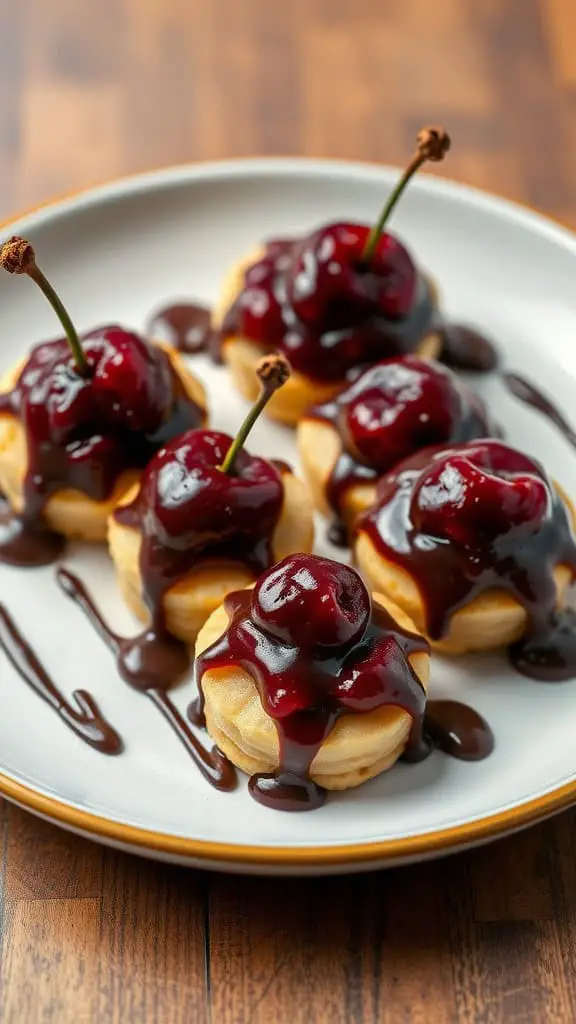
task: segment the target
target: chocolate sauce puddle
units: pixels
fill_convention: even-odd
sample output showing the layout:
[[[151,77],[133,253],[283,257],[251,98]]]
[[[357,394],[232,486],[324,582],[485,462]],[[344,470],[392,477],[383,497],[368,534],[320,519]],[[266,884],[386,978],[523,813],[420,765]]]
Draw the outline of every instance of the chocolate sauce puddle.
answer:
[[[59,558],[65,547],[65,538],[43,526],[41,521],[37,523],[27,523],[24,518],[12,512],[4,496],[0,494],[0,562],[17,567],[24,568],[38,567],[51,564]]]
[[[119,735],[104,717],[92,695],[84,690],[75,690],[72,695],[73,704],[58,690],[28,643],[22,635],[5,607],[0,604],[0,647],[19,675],[58,715],[65,724],[83,741],[103,754],[114,755],[121,753],[124,746]]]
[[[509,391],[522,402],[546,416],[559,430],[567,441],[576,449],[576,433],[570,425],[565,417],[550,399],[533,384],[523,377],[515,373],[502,373],[502,380]]]
[[[441,343],[441,349],[438,357],[439,361],[454,369],[478,373],[487,373],[496,369],[499,363],[499,355],[493,343],[485,336],[476,330],[463,325],[453,324],[441,325],[437,330]]]
[[[424,757],[435,747],[447,755],[463,761],[477,761],[486,758],[494,749],[494,738],[491,728],[483,717],[468,705],[455,700],[428,700],[423,727]],[[414,760],[409,750],[402,760]]]
[[[147,321],[146,334],[150,337],[166,341],[179,351],[185,354],[193,355],[205,352],[211,353],[217,349],[211,324],[211,310],[203,305],[184,302],[169,304],[154,312]]]
[[[65,594],[79,606],[115,658],[119,675],[132,687],[146,694],[166,719],[205,779],[218,790],[233,790],[237,780],[234,766],[215,745],[210,751],[203,747],[170,697],[168,691],[177,684],[190,667],[190,655],[185,645],[166,634],[148,628],[134,638],[123,638],[110,629],[83,583],[69,570],[59,568],[56,575],[58,583]]]

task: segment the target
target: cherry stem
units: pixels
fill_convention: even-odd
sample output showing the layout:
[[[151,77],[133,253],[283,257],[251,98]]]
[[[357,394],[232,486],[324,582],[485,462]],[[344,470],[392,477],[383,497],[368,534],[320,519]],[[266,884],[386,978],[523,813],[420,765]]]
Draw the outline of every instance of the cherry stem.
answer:
[[[235,462],[239,452],[244,445],[251,430],[274,392],[275,389],[267,389],[264,387],[258,399],[253,407],[248,413],[237,434],[229,448],[221,467],[222,472],[232,475]]]
[[[39,287],[51,305],[61,323],[74,358],[76,370],[80,376],[86,377],[90,375],[91,369],[84,352],[77,332],[69,315],[58,295],[36,263],[32,260],[24,271]]]
[[[279,355],[271,355],[262,359],[256,368],[256,372],[261,382],[261,392],[253,407],[248,413],[237,434],[230,446],[221,467],[221,471],[227,474],[232,475],[238,454],[244,445],[254,425],[272,396],[286,381],[290,374],[290,368],[286,359]]]
[[[369,262],[373,256],[384,227],[393,210],[412,177],[426,161],[428,157],[420,152],[416,152],[396,186],[390,194],[377,222],[371,230],[362,253],[362,262]]]

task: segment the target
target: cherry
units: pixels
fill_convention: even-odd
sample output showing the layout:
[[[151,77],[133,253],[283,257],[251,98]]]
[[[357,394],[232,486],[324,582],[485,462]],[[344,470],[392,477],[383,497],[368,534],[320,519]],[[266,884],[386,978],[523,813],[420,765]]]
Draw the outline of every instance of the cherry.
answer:
[[[152,435],[169,413],[173,398],[172,380],[168,356],[164,351],[138,335],[115,325],[93,331],[83,337],[83,347],[92,370],[91,384],[99,410],[109,424]]]
[[[236,455],[234,476],[222,471],[222,466],[232,445],[232,437],[220,432],[197,429],[186,432],[167,445],[155,455],[145,470],[140,495],[135,501],[146,510],[146,527],[165,547],[178,550],[199,549],[215,541],[222,542],[240,535],[255,536],[264,532],[263,522],[277,517],[282,497],[282,485],[278,472],[264,459],[251,456],[242,448]],[[123,510],[119,510],[118,517],[123,519]]]
[[[51,343],[36,350],[34,361],[30,361],[23,377],[24,387],[33,388],[32,400],[37,402],[39,387],[44,389],[51,436],[54,442],[63,444],[85,429],[121,428],[149,435],[154,434],[170,413],[174,398],[169,362],[166,354],[140,337],[117,326],[101,328],[83,336],[82,344],[90,375],[80,376],[66,341]]]
[[[286,277],[286,290],[288,299],[297,317],[311,328],[321,326],[324,331],[337,330],[352,326],[372,315],[379,314],[395,319],[408,315],[414,304],[417,287],[417,272],[409,253],[399,241],[389,234],[380,234],[375,251],[369,262],[363,262],[363,253],[371,230],[364,225],[353,223],[333,223],[321,228],[296,247]]]
[[[412,176],[427,160],[440,161],[450,148],[450,139],[442,128],[425,128],[417,135],[417,149],[404,173],[388,198],[376,225],[371,229],[356,223],[334,223],[321,228],[296,247],[286,277],[286,294],[293,311],[302,322],[310,327],[322,326],[323,331],[339,330],[356,324],[371,315],[379,314],[392,319],[407,317],[415,302],[418,277],[413,261],[403,245],[383,229],[398,200]]]
[[[358,460],[382,472],[407,457],[419,448],[448,441],[462,417],[463,409],[463,390],[451,373],[438,365],[412,356],[385,360],[371,368],[359,377],[349,389],[338,397],[339,413],[338,418],[346,449]]]
[[[403,174],[387,200],[376,225],[371,229],[356,223],[332,223],[317,231],[296,247],[286,277],[286,294],[294,313],[305,324],[328,331],[346,328],[371,315],[379,313],[391,319],[406,317],[414,305],[417,287],[417,273],[409,253],[398,240],[383,230],[399,198],[413,175],[427,160],[440,161],[450,148],[450,139],[442,128],[425,128],[417,135],[417,149]]]
[[[485,468],[480,460],[475,460],[473,449],[468,457],[464,445],[459,455],[457,449],[445,459],[440,459],[431,470],[424,472],[413,493],[411,504],[411,519],[414,526],[421,532],[449,539],[462,544],[477,543],[485,539],[491,541],[497,536],[509,533],[513,528],[526,527],[533,531],[539,528],[549,508],[550,496],[545,482],[532,473],[503,475]]]
[[[288,645],[298,646],[309,649],[314,647],[337,648],[357,642],[365,632],[370,618],[371,598],[363,582],[354,568],[314,555],[296,554],[287,557],[260,578],[253,592],[251,606],[252,620],[265,631]]]
[[[223,543],[241,537],[257,539],[270,534],[281,510],[283,488],[278,470],[264,459],[250,456],[243,447],[253,425],[271,397],[289,379],[289,367],[283,356],[271,355],[260,360],[255,371],[261,383],[260,394],[241,426],[235,439],[219,431],[190,430],[167,444],[153,457],[144,474],[140,491],[133,503],[117,512],[118,521],[131,522],[135,512],[143,507],[145,532],[161,545],[173,551],[198,551],[213,542]]]
[[[38,347],[23,374],[23,382],[30,395],[32,403],[37,402],[39,389],[43,392],[53,439],[62,444],[81,428],[96,423],[149,434],[155,433],[169,416],[174,399],[170,364],[166,353],[136,335],[117,326],[104,327],[86,334],[81,342],[71,319],[59,297],[38,266],[33,247],[24,239],[14,235],[0,248],[0,265],[10,273],[27,275],[38,285],[59,318],[66,336],[65,341]]]

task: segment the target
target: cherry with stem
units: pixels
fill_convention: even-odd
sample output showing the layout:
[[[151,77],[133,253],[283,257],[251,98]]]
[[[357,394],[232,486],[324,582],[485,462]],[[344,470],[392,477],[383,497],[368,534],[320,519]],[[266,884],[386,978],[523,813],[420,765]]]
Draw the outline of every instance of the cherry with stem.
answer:
[[[256,373],[261,383],[261,391],[254,405],[247,415],[229,449],[220,468],[226,475],[233,475],[236,459],[256,421],[274,393],[285,384],[290,375],[290,366],[287,360],[281,354],[272,354],[261,359],[256,367]]]
[[[417,148],[401,178],[389,196],[377,222],[371,230],[366,242],[362,256],[363,263],[369,263],[374,255],[381,234],[393,210],[411,179],[421,166],[428,161],[435,162],[441,161],[449,150],[451,143],[450,137],[442,127],[425,127],[418,134],[416,138]]]
[[[66,309],[58,295],[37,264],[34,248],[27,240],[19,236],[13,236],[0,247],[0,266],[9,273],[20,275],[25,274],[35,282],[46,297],[60,321],[69,344],[74,359],[76,372],[82,377],[88,377],[92,371],[82,347],[79,337],[72,321]]]

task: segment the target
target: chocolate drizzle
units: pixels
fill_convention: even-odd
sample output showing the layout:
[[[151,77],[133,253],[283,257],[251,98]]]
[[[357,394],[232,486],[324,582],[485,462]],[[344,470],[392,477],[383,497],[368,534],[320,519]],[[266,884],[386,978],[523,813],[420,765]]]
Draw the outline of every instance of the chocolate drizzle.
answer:
[[[204,352],[211,352],[214,347],[214,333],[211,326],[211,310],[207,307],[196,304],[182,302],[167,305],[154,312],[147,323],[146,332],[148,336],[165,341],[182,353],[194,355]]]
[[[236,784],[236,773],[233,766],[217,747],[207,750],[196,737],[172,700],[168,691],[178,684],[190,666],[190,655],[185,645],[164,633],[160,635],[151,630],[145,630],[135,638],[124,638],[113,632],[105,621],[83,583],[68,570],[62,568],[57,571],[57,580],[62,589],[82,610],[115,658],[119,674],[130,686],[147,695],[166,719],[205,779],[218,790],[232,790]]]
[[[123,745],[120,737],[103,715],[97,703],[90,693],[84,690],[74,690],[71,702],[58,690],[28,643],[24,638],[4,606],[0,604],[0,647],[22,679],[30,686],[33,691],[53,709],[67,726],[83,741],[101,753],[115,755],[122,752]]]
[[[67,341],[63,339],[36,346],[12,390],[0,396],[0,415],[17,418],[25,432],[27,468],[23,483],[23,506],[21,514],[12,513],[0,527],[0,559],[16,565],[43,565],[55,560],[61,553],[64,542],[48,529],[43,520],[45,505],[51,496],[62,489],[75,489],[98,503],[109,498],[120,475],[124,470],[142,468],[162,445],[181,432],[202,422],[204,413],[186,393],[166,354],[123,330],[115,327],[101,329],[84,336],[83,347],[91,366],[95,366],[93,378],[81,378],[70,365],[71,358]],[[113,360],[125,357],[126,347],[132,346],[142,379],[136,378],[132,394],[125,394],[125,404],[115,400],[119,396],[109,388],[110,379],[118,366]],[[142,407],[144,372],[153,382],[156,394]]]
[[[576,449],[576,433],[570,425],[565,417],[549,398],[533,384],[518,374],[506,372],[501,376],[505,385],[512,394],[521,401],[544,415],[558,428],[564,437]]]
[[[556,610],[555,567],[564,566],[576,574],[576,546],[567,507],[537,462],[498,442],[488,440],[452,448],[430,449],[407,460],[380,481],[377,504],[360,520],[359,530],[366,533],[380,556],[400,566],[415,580],[424,605],[426,629],[432,640],[446,635],[452,614],[483,592],[492,589],[508,591],[527,612],[528,623],[525,637],[510,648],[511,661],[520,672],[542,679],[566,679],[576,674],[576,618],[570,610]]]
[[[403,708],[412,718],[413,724],[408,749],[421,749],[421,732],[426,699],[424,690],[408,659],[410,655],[429,650],[426,641],[398,626],[384,609],[376,604],[360,641],[351,647],[347,645],[324,652],[285,644],[257,625],[251,614],[252,592],[241,591],[226,597],[225,605],[230,621],[223,637],[197,658],[195,671],[200,697],[190,712],[196,722],[203,712],[202,677],[206,670],[240,665],[248,670],[255,680],[265,712],[274,719],[279,738],[279,769],[272,774],[259,774],[251,778],[249,788],[253,797],[267,806],[290,810],[306,810],[321,806],[326,792],[310,779],[310,767],[321,746],[341,714],[366,712],[388,704]],[[286,714],[286,707],[293,704],[297,707]]]
[[[325,485],[325,495],[335,518],[328,537],[334,543],[344,546],[348,543],[347,529],[343,519],[343,507],[346,496],[352,488],[376,481],[398,463],[421,448],[440,443],[459,443],[480,437],[498,436],[499,430],[491,420],[482,401],[448,370],[430,362],[409,356],[379,362],[366,371],[348,388],[330,401],[315,407],[307,413],[307,418],[329,423],[340,436],[342,448]]]

